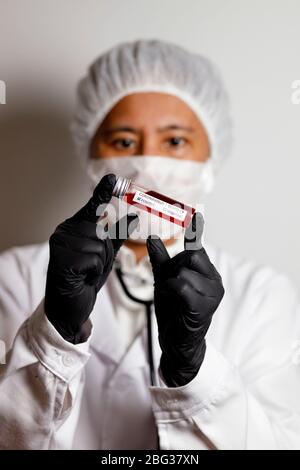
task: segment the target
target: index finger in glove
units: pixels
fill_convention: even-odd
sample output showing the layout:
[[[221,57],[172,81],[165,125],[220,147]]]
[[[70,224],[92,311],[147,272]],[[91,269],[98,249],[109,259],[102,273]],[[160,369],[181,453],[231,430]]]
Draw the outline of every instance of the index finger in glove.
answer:
[[[184,246],[185,250],[200,250],[202,247],[202,238],[204,227],[204,219],[201,213],[195,212],[191,221],[185,232],[184,241]]]
[[[186,261],[187,262],[186,266],[188,266],[192,269],[201,273],[212,279],[220,279],[221,277],[217,270],[211,262],[205,250],[202,245],[202,238],[204,226],[204,219],[202,214],[196,212],[193,216],[192,220],[185,232],[184,242],[185,252],[187,256],[183,256],[183,262]]]
[[[113,174],[106,174],[101,180],[96,187],[94,191],[92,196],[85,206],[84,206],[76,213],[75,213],[71,219],[73,221],[79,220],[83,220],[91,222],[96,223],[99,217],[104,211],[106,206],[112,198],[113,189],[115,185],[116,180],[116,176]]]

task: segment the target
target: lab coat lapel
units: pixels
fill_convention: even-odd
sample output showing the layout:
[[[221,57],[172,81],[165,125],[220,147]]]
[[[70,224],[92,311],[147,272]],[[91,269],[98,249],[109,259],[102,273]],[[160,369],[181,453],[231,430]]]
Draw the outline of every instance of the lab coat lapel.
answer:
[[[121,335],[120,335],[116,317],[114,313],[112,302],[111,302],[107,288],[104,285],[97,297],[97,298],[91,317],[93,325],[93,331],[91,341],[91,348],[102,356],[104,356],[113,362],[119,363],[124,352],[124,344]]]
[[[125,346],[122,337],[119,332],[119,327],[117,321],[109,295],[108,291],[104,285],[98,296],[91,318],[93,323],[93,331],[91,341],[91,348],[94,352],[117,365],[115,372],[120,369],[128,370],[139,367],[148,367],[147,332],[147,326],[145,326],[135,339],[127,351],[125,351]],[[153,347],[156,364],[157,366],[160,356],[160,350],[157,338],[157,322],[153,311],[152,329]]]
[[[141,367],[147,365],[147,329],[146,325],[138,336],[135,339],[126,352],[122,336],[119,331],[119,327],[109,294],[108,289],[104,286],[98,295],[91,317],[93,325],[93,331],[91,341],[91,348],[99,355],[108,359],[118,365],[118,367],[126,368]]]
[[[135,339],[120,363],[118,369],[125,370],[130,370],[139,367],[144,367],[148,369],[149,365],[148,358],[148,340],[147,323]],[[152,314],[152,339],[154,366],[157,371],[161,354],[161,351],[158,340],[158,333],[157,324],[154,311]]]

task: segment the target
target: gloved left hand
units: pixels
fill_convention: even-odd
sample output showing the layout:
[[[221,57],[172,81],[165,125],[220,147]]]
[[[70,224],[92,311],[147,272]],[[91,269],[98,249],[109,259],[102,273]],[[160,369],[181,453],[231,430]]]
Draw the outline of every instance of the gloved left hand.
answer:
[[[154,276],[154,301],[159,333],[159,341],[162,352],[160,367],[164,380],[168,386],[173,387],[185,385],[195,377],[200,368],[204,358],[206,349],[205,336],[210,325],[212,318],[224,295],[224,290],[221,277],[212,263],[201,243],[204,222],[202,215],[196,212],[185,234],[185,250],[171,259],[162,241],[157,237],[148,237],[147,245]]]
[[[109,228],[97,224],[99,217],[103,213],[111,199],[116,179],[115,174],[108,174],[103,177],[96,187],[91,198],[76,214],[60,223],[50,238],[50,256],[47,274],[45,298],[45,312],[49,320],[64,339],[75,344],[85,341],[90,325],[88,319],[94,307],[98,293],[105,283],[111,270],[118,251],[123,243],[136,227],[139,218],[134,214],[129,214],[124,216],[115,224]]]

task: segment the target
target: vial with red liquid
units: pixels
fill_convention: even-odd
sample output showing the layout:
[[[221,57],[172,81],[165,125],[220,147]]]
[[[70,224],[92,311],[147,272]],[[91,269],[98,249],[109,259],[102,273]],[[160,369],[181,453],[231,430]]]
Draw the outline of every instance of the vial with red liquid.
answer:
[[[120,198],[129,204],[137,207],[153,215],[167,220],[184,228],[188,226],[195,211],[195,209],[181,202],[175,200],[167,196],[152,190],[139,186],[131,181],[133,180],[118,176],[113,191],[113,196]]]

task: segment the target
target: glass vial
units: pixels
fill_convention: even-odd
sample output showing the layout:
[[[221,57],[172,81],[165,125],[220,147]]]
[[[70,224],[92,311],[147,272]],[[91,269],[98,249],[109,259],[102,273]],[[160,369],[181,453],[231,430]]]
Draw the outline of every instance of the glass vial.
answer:
[[[120,198],[130,205],[133,205],[153,215],[167,220],[184,228],[188,226],[195,211],[195,209],[181,202],[175,200],[169,197],[152,190],[147,189],[132,182],[132,180],[122,177],[117,177],[117,179],[113,191],[113,196]]]

